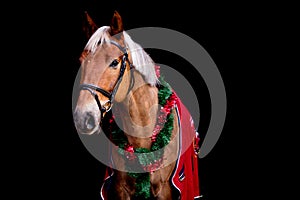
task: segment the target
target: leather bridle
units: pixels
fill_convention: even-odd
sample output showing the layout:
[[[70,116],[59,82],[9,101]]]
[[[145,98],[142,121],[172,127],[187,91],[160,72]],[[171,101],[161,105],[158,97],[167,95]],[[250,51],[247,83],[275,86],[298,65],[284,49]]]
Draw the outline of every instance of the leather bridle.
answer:
[[[108,112],[111,108],[117,91],[121,82],[128,62],[130,67],[130,73],[131,71],[130,78],[130,85],[128,89],[127,94],[129,93],[129,92],[132,88],[134,84],[134,80],[133,71],[134,67],[132,63],[129,61],[128,57],[127,48],[123,47],[118,43],[112,40],[108,41],[117,47],[122,51],[123,55],[122,56],[122,60],[119,75],[117,79],[114,87],[112,91],[110,92],[100,87],[93,84],[85,83],[80,84],[80,90],[86,90],[90,92],[94,97],[96,101],[100,111],[100,124],[104,115],[104,113]],[[108,98],[108,100],[102,104],[101,104],[98,96],[96,92],[98,92]]]

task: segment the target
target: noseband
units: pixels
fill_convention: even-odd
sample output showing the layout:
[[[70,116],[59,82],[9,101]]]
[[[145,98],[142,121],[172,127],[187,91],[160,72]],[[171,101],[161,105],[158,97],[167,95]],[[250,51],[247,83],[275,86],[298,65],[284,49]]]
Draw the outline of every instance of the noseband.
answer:
[[[116,42],[112,40],[109,41],[109,42],[119,48],[123,53],[121,65],[119,75],[117,80],[116,81],[115,86],[111,92],[105,90],[100,87],[96,86],[96,85],[84,83],[79,86],[81,91],[82,90],[88,90],[94,97],[96,101],[100,111],[100,118],[101,118],[100,122],[101,122],[104,115],[104,113],[108,112],[111,109],[113,100],[121,82],[125,71],[127,62],[129,63],[130,67],[130,72],[131,72],[130,77],[130,85],[128,89],[127,93],[131,90],[134,84],[133,70],[131,70],[132,69],[134,69],[133,64],[129,61],[128,56],[127,49],[123,47],[119,44]],[[98,95],[97,95],[96,91],[107,97],[108,97],[108,99],[105,103],[101,105]]]

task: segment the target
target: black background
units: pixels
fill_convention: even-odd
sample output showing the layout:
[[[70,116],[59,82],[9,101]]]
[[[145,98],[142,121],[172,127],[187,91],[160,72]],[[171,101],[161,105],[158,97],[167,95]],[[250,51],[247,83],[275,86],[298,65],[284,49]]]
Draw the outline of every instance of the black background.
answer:
[[[200,160],[199,172],[200,170],[201,191],[205,199],[219,199],[226,196],[233,199],[233,196],[239,197],[240,189],[248,190],[240,186],[241,178],[246,175],[242,172],[238,172],[243,164],[240,160],[240,155],[236,155],[234,146],[233,138],[236,142],[236,133],[233,126],[230,128],[232,107],[234,103],[231,95],[233,82],[231,73],[234,71],[233,66],[228,63],[229,55],[233,60],[236,55],[231,55],[230,50],[234,48],[231,41],[235,33],[232,29],[235,25],[230,16],[225,13],[219,14],[212,5],[197,5],[189,4],[185,5],[181,2],[179,6],[175,1],[168,5],[162,5],[161,3],[147,2],[140,1],[135,5],[129,2],[115,3],[105,3],[98,1],[82,1],[71,19],[74,24],[70,27],[69,34],[72,34],[70,45],[75,46],[68,53],[73,60],[69,66],[63,66],[68,68],[67,75],[71,81],[69,84],[72,85],[72,79],[77,72],[79,65],[77,61],[79,55],[87,40],[85,38],[81,30],[81,18],[85,10],[87,10],[98,26],[109,25],[114,10],[117,10],[121,15],[123,19],[125,29],[144,27],[164,27],[179,31],[191,37],[201,44],[210,55],[218,67],[223,78],[228,95],[229,115],[223,132],[219,141],[211,153],[206,157]],[[80,196],[85,199],[99,199],[100,182],[102,178],[104,170],[103,166],[89,154],[79,140],[73,127],[70,110],[68,110],[69,114],[69,129],[66,130],[69,136],[64,138],[73,149],[65,155],[68,162],[65,161],[66,168],[61,171],[65,178],[65,184],[70,187],[70,192],[64,193],[76,197]],[[205,85],[200,76],[197,77],[191,66],[179,57],[166,52],[151,50],[147,50],[155,61],[161,63],[165,63],[177,69],[191,81],[191,85],[195,87],[202,100],[201,110],[203,117],[200,125],[201,129],[200,133],[204,133],[209,122],[205,115],[209,116],[209,107],[208,96]],[[241,173],[239,178],[234,174]],[[69,88],[65,91],[71,91]]]
[[[255,87],[259,78],[254,76],[253,70],[256,71],[254,57],[259,57],[259,51],[251,51],[257,43],[255,35],[262,29],[256,18],[262,11],[253,5],[243,5],[200,2],[196,4],[188,1],[181,2],[171,1],[162,5],[163,1],[138,1],[134,3],[127,1],[120,2],[116,1],[109,2],[93,0],[83,0],[68,2],[41,2],[32,5],[37,9],[24,8],[17,17],[16,21],[8,26],[20,31],[11,34],[16,38],[22,38],[18,45],[13,47],[27,52],[26,56],[16,59],[16,53],[8,53],[13,57],[11,61],[20,60],[22,64],[17,73],[27,80],[20,84],[28,93],[22,96],[22,101],[17,101],[17,105],[21,105],[23,115],[20,121],[24,122],[21,127],[24,134],[19,136],[31,140],[25,143],[22,138],[17,140],[24,146],[13,159],[18,163],[14,165],[15,173],[13,187],[15,191],[21,188],[25,190],[22,195],[42,199],[50,197],[54,199],[75,199],[98,200],[104,166],[89,153],[80,140],[74,127],[72,115],[72,93],[74,81],[80,65],[78,59],[87,40],[82,31],[82,19],[84,11],[88,11],[98,26],[108,25],[114,10],[118,10],[123,19],[125,29],[151,26],[169,28],[183,33],[197,41],[209,54],[218,68],[223,79],[227,96],[227,116],[221,136],[213,149],[206,157],[201,159],[199,168],[201,191],[205,199],[212,200],[227,199],[243,199],[258,193],[262,189],[257,185],[264,184],[257,177],[256,170],[265,171],[259,163],[254,161],[258,146],[254,145],[253,136],[258,131],[254,128],[257,124],[257,114],[254,108],[254,103],[261,100]],[[189,66],[186,62],[177,56],[166,52],[149,50],[155,61],[173,66],[189,79],[191,84],[205,98],[201,107],[204,116],[210,112],[208,94],[204,82],[188,67],[184,70],[180,70],[182,65]],[[203,138],[209,122],[207,118],[203,117],[200,126]],[[29,72],[29,76],[23,74],[23,70]],[[30,2],[26,4],[27,8],[31,6]]]

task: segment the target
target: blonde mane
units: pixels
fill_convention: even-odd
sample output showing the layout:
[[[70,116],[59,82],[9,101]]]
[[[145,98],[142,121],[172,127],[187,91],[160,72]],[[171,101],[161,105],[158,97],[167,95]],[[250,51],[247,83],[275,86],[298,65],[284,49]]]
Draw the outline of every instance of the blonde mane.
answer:
[[[127,31],[123,31],[124,38],[124,42],[126,47],[130,53],[132,58],[132,62],[136,70],[141,73],[144,77],[145,82],[153,86],[157,84],[158,80],[155,71],[155,64],[151,57],[147,54],[141,46],[133,41],[130,36],[125,32]],[[109,34],[110,27],[108,26],[101,26],[103,27],[98,28],[95,32],[90,38],[85,47],[85,50],[89,51],[93,53],[94,53],[99,45],[101,45],[106,42],[110,43],[108,41],[110,40],[110,32]]]

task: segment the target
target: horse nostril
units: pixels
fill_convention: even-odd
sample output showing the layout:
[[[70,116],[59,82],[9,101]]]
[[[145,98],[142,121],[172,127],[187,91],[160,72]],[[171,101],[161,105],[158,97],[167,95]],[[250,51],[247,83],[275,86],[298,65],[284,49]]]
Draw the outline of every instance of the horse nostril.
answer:
[[[86,129],[90,131],[90,130],[94,129],[95,125],[95,121],[94,117],[90,114],[88,113],[86,117],[85,124]]]

